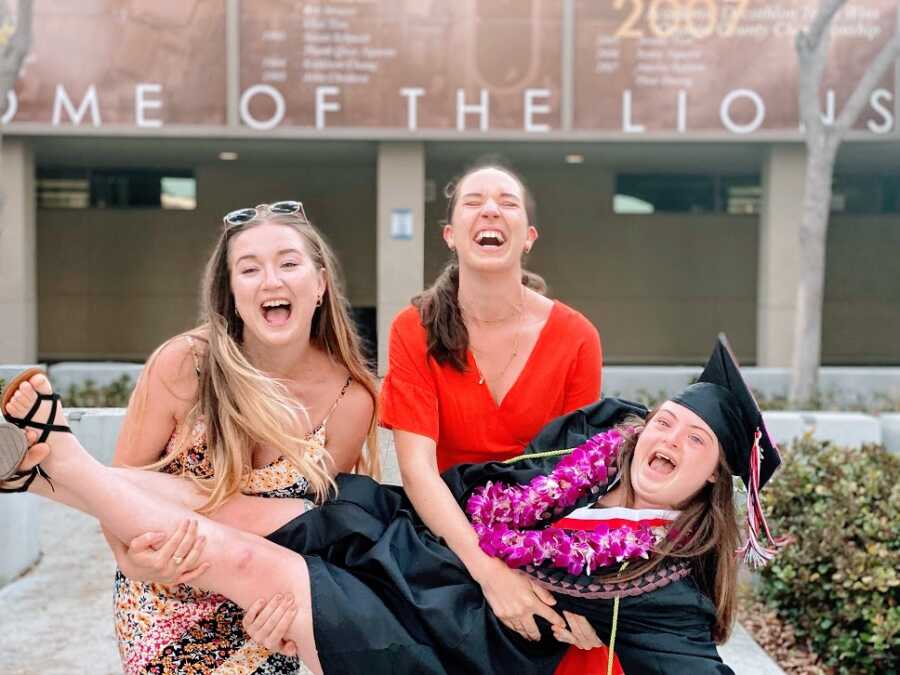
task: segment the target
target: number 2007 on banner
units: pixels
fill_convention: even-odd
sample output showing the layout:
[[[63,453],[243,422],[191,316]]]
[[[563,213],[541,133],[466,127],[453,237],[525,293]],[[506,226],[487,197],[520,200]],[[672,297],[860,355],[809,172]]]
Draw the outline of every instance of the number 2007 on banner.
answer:
[[[677,35],[700,39],[717,34],[723,37],[730,37],[734,34],[741,19],[746,11],[749,0],[649,0],[614,0],[614,9],[628,13],[616,31],[615,36],[624,39],[639,39],[645,37],[644,23],[649,31],[649,37],[666,38]]]

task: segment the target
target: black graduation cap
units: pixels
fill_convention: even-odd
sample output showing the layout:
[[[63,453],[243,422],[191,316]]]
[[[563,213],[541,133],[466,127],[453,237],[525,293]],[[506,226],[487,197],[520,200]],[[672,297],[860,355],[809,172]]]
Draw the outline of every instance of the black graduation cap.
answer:
[[[756,433],[760,434],[758,445],[759,457],[758,489],[763,487],[781,463],[777,448],[766,430],[761,412],[757,403],[741,374],[736,360],[724,334],[719,334],[713,351],[697,382],[672,398],[676,402],[690,409],[704,420],[714,432],[723,448],[729,467],[734,475],[740,476],[746,486],[750,487]]]
[[[744,379],[724,334],[719,334],[715,347],[698,381],[670,399],[693,411],[707,423],[716,435],[732,473],[741,477],[747,489],[747,508],[748,540],[739,551],[748,563],[757,567],[763,566],[775,556],[778,550],[788,543],[788,539],[774,537],[769,528],[762,509],[759,492],[781,463],[777,448],[766,430],[761,411]],[[761,544],[762,534],[767,538],[768,546]]]

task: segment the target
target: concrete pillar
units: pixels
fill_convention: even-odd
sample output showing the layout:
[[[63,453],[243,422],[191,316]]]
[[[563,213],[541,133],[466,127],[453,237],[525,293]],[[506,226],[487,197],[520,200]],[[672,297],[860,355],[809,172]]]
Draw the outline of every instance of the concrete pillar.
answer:
[[[0,149],[1,189],[4,207],[0,213],[0,318],[0,363],[34,363],[37,358],[38,337],[37,328],[36,226],[35,215],[34,157],[29,141],[17,139],[4,139]]]
[[[799,228],[802,216],[806,155],[805,146],[798,144],[773,145],[768,151],[762,167],[762,199],[760,219],[758,292],[757,311],[757,365],[764,367],[789,367],[791,363],[798,282]]]
[[[380,144],[377,164],[377,294],[378,369],[380,376],[385,373],[387,365],[387,348],[390,325],[395,315],[408,304],[411,297],[423,288],[424,278],[425,147],[422,143],[385,142]]]

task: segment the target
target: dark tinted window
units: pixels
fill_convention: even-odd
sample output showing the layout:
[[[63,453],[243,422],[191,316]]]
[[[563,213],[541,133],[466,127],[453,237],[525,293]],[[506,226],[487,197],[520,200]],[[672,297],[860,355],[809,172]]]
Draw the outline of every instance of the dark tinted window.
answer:
[[[163,171],[69,169],[39,168],[37,175],[37,199],[39,208],[143,208],[196,209],[196,182],[192,172],[180,170]]]

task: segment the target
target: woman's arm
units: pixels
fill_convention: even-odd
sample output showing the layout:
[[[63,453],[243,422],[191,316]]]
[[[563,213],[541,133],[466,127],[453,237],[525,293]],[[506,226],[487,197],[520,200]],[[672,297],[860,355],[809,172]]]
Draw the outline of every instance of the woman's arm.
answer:
[[[583,334],[582,340],[568,369],[565,386],[564,411],[569,412],[594,402],[600,398],[602,379],[602,353],[599,335],[595,327],[584,319]]]
[[[493,611],[504,624],[526,637],[537,639],[539,635],[533,614],[539,614],[555,625],[564,625],[563,620],[548,606],[554,603],[552,596],[542,589],[537,590],[525,575],[510,569],[503,562],[488,556],[480,549],[474,530],[439,475],[436,454],[439,420],[439,398],[434,375],[430,370],[425,336],[417,311],[407,308],[395,318],[390,334],[388,371],[381,392],[381,420],[383,425],[394,430],[395,444],[404,488],[423,521],[436,534],[444,539],[482,588],[486,599]]]
[[[147,465],[159,459],[180,420],[184,418],[195,402],[198,392],[198,379],[195,371],[194,360],[189,341],[184,337],[180,336],[168,342],[149,360],[138,381],[130,400],[113,458],[113,465],[137,467]]]
[[[149,359],[131,397],[112,461],[112,465],[138,467],[148,465],[159,459],[180,420],[184,418],[196,399],[198,383],[191,346],[185,337],[180,336],[171,340]],[[173,572],[167,558],[157,556],[149,543],[142,540],[134,550],[104,529],[104,534],[119,567],[127,577],[139,580],[173,583]]]
[[[436,457],[436,444],[431,438],[395,429],[394,436],[404,488],[420,517],[432,532],[444,539],[449,547],[461,560],[471,575],[481,586],[487,601],[498,618],[510,628],[531,639],[537,640],[541,636],[534,620],[534,614],[541,616],[555,626],[564,627],[565,621],[549,606],[556,603],[551,594],[536,584],[526,575],[510,568],[503,562],[486,554],[481,550],[474,530],[439,474]]]

